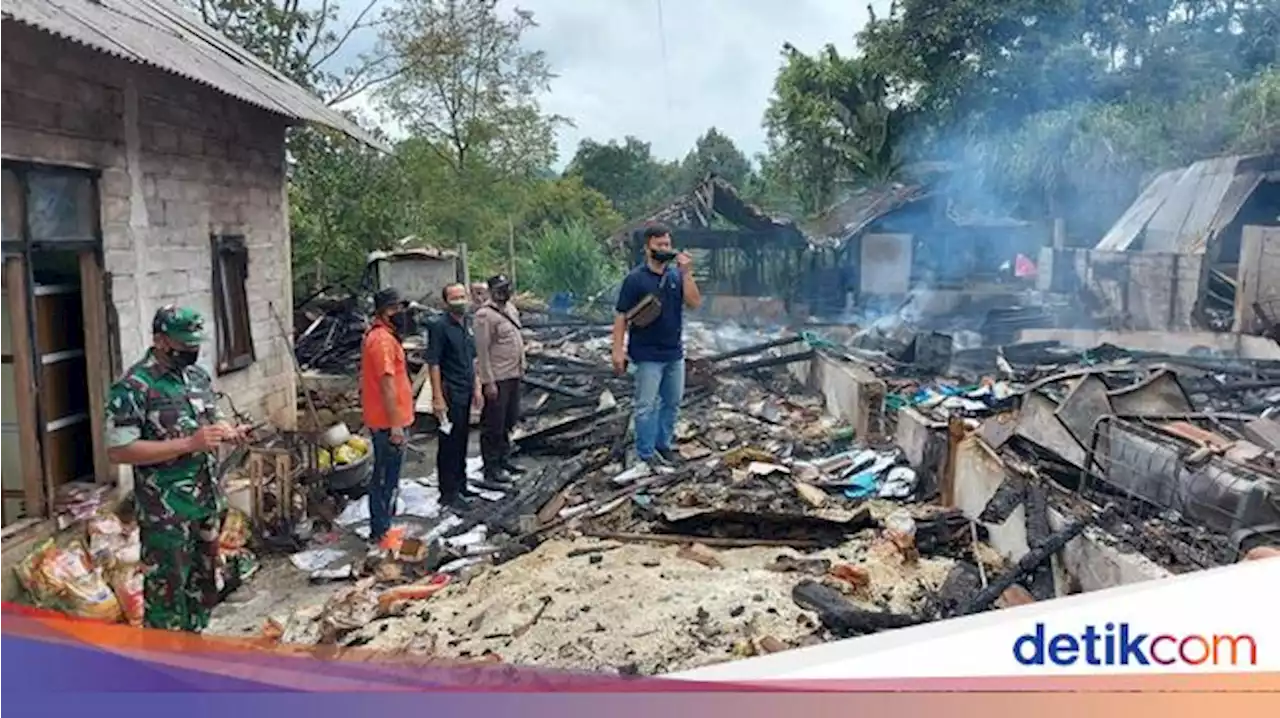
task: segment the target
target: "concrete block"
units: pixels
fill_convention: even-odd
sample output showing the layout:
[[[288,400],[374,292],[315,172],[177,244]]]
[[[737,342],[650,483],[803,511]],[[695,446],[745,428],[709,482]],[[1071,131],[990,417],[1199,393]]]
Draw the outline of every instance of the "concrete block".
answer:
[[[857,437],[863,441],[884,435],[884,399],[887,387],[870,369],[850,362],[846,362],[819,352],[812,361],[801,380],[822,394],[827,413],[850,423]]]
[[[943,422],[934,421],[912,408],[905,408],[898,411],[895,438],[895,444],[902,448],[908,460],[913,468],[920,469],[924,467],[925,458],[929,450],[929,444],[940,439],[945,443],[946,439],[947,425]],[[929,466],[931,470],[937,466]]]
[[[1116,540],[1099,529],[1091,528],[1069,543],[1061,552],[1059,565],[1069,582],[1086,592],[1171,576],[1168,571],[1141,554],[1123,551],[1115,547]],[[960,441],[957,451],[955,474],[955,503],[967,517],[976,521],[991,498],[1006,479],[1006,471],[998,456],[974,435]],[[984,524],[989,533],[988,543],[1012,562],[1018,560],[1029,550],[1025,526],[1026,515],[1023,507],[1019,506],[1000,524]],[[1068,521],[1059,511],[1049,508],[1050,529],[1057,531],[1064,529]],[[1065,586],[1059,585],[1059,593],[1065,593]]]

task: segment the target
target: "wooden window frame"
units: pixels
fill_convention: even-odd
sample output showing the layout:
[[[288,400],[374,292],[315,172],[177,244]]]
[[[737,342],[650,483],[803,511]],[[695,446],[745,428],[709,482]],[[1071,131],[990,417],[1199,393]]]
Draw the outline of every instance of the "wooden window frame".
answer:
[[[211,239],[213,278],[212,290],[216,329],[216,372],[220,376],[246,369],[257,360],[252,335],[252,323],[248,300],[247,283],[249,273],[250,255],[244,236],[235,234],[212,234]],[[241,337],[241,341],[236,341],[237,334]]]

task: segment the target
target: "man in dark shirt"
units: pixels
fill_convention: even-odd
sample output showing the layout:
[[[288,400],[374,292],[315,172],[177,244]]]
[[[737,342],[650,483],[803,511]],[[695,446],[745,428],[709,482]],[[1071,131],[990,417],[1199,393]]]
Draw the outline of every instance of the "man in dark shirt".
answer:
[[[473,494],[466,486],[466,467],[471,407],[481,401],[475,366],[476,353],[473,328],[467,312],[469,306],[467,288],[459,283],[446,286],[441,294],[448,310],[446,315],[430,325],[426,356],[431,384],[433,411],[441,424],[437,455],[437,471],[442,504],[458,511],[465,511],[470,507],[464,498]]]
[[[662,225],[651,225],[644,230],[645,263],[633,269],[624,280],[619,292],[612,335],[612,361],[615,372],[621,374],[626,371],[630,360],[635,380],[634,403],[635,450],[639,460],[649,465],[676,463],[677,456],[672,449],[674,429],[684,388],[685,374],[682,338],[683,309],[697,309],[701,304],[701,294],[693,278],[692,260],[689,255],[673,251],[670,231]],[[627,315],[650,294],[661,303],[661,311],[653,321],[644,327],[629,325]]]

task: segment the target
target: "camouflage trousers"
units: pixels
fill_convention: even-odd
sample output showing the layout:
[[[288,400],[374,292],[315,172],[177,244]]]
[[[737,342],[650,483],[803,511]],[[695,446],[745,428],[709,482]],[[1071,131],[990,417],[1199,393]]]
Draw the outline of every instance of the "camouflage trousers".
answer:
[[[211,608],[217,603],[218,595],[216,579],[220,524],[216,514],[208,518],[159,523],[141,521],[140,534],[143,561],[147,568],[144,584],[145,610],[144,625],[151,628],[195,632],[200,632],[207,626]]]

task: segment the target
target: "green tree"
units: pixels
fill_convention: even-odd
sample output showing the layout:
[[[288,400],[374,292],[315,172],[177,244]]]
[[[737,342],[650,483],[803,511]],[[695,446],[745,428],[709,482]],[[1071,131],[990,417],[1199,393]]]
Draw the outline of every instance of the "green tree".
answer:
[[[197,11],[203,21],[299,84],[317,93],[331,105],[341,103],[385,82],[398,74],[402,66],[397,57],[384,46],[373,52],[363,54],[352,63],[336,71],[328,67],[332,60],[347,47],[352,37],[363,30],[382,27],[395,15],[394,0],[358,0],[362,5],[354,20],[345,24],[339,21],[341,6],[337,0],[320,0],[318,8],[304,9],[300,0],[181,0],[184,4]]]
[[[564,118],[542,114],[537,97],[548,89],[552,76],[543,53],[527,49],[522,43],[523,33],[536,26],[531,13],[517,10],[512,17],[501,17],[495,0],[404,0],[392,23],[385,28],[382,39],[392,54],[402,58],[403,71],[379,91],[380,102],[413,136],[425,139],[455,173],[461,176],[478,164],[486,164],[502,175],[532,176],[555,163],[554,133]]]
[[[383,43],[403,64],[402,72],[378,90],[381,105],[412,135],[413,156],[420,159],[425,153],[433,153],[439,161],[413,167],[423,191],[420,201],[432,205],[433,224],[455,245],[465,242],[480,264],[496,262],[505,254],[504,228],[519,204],[514,185],[540,176],[555,160],[554,130],[565,120],[541,112],[537,96],[548,88],[551,76],[543,53],[526,49],[521,36],[535,25],[531,14],[518,10],[509,18],[499,14],[496,0],[403,0],[393,22],[383,30]]]
[[[547,227],[558,227],[573,224],[582,226],[598,238],[610,236],[626,219],[615,210],[607,197],[585,185],[580,177],[569,176],[564,178],[544,179],[529,182],[523,196],[519,222],[515,229],[518,238],[534,235]]]
[[[653,210],[655,206],[666,200],[671,191],[670,171],[653,157],[650,144],[628,135],[620,144],[615,139],[603,144],[586,138],[581,141],[565,172],[565,177],[578,177],[585,186],[597,191],[609,199],[617,211],[628,219],[635,219]]]
[[[727,135],[723,134],[716,127],[711,127],[695,141],[694,147],[683,159],[679,166],[677,190],[688,191],[708,174],[713,173],[723,178],[738,188],[745,188],[755,181],[755,174],[750,162],[746,156]]]
[[[544,296],[565,292],[581,297],[589,297],[605,289],[622,275],[621,266],[608,256],[600,239],[588,225],[577,221],[558,226],[545,225],[532,242],[532,250],[521,264],[518,277],[522,285]]]
[[[339,283],[353,288],[363,273],[368,252],[389,248],[395,240],[407,235],[426,231],[427,226],[420,211],[422,204],[414,201],[411,178],[397,154],[386,154],[325,132],[309,132],[296,136],[294,146],[306,161],[293,163],[289,188],[295,293],[302,294],[319,288],[315,284]]]
[[[881,184],[894,178],[902,164],[898,142],[907,123],[906,111],[892,99],[888,79],[863,58],[841,56],[832,45],[811,57],[788,45],[784,49],[784,58],[764,120],[770,142],[770,164],[765,174],[792,194],[806,213],[820,212],[836,201],[843,187]]]

